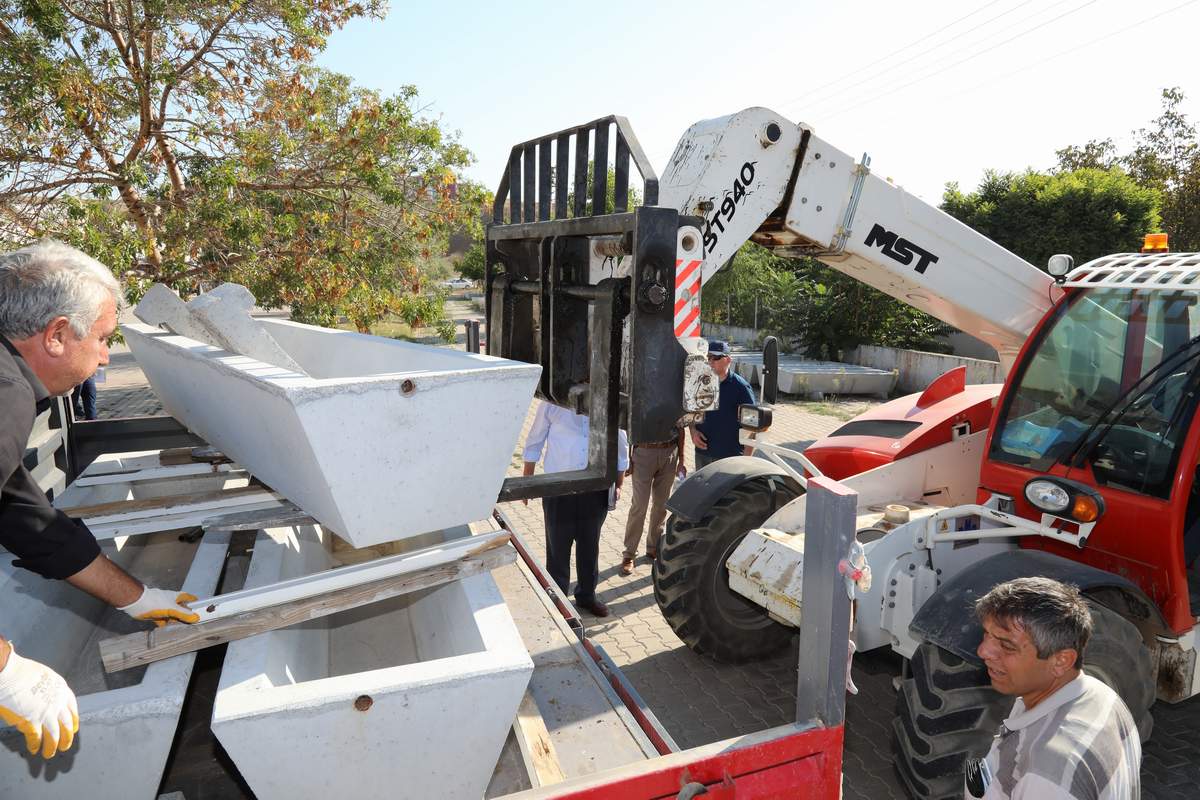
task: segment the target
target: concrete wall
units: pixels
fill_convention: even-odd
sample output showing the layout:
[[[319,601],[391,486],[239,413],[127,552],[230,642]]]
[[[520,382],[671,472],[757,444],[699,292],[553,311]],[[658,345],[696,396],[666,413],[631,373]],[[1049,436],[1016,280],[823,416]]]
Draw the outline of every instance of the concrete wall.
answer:
[[[921,392],[936,378],[950,369],[965,365],[967,369],[966,383],[971,384],[1000,383],[1005,379],[998,362],[989,361],[886,347],[863,345],[850,352],[847,357],[851,363],[887,370],[897,369],[900,377],[896,388],[903,393]]]
[[[760,332],[752,328],[717,324],[706,322],[701,322],[701,336],[706,339],[720,339],[741,344],[752,345],[756,342]]]

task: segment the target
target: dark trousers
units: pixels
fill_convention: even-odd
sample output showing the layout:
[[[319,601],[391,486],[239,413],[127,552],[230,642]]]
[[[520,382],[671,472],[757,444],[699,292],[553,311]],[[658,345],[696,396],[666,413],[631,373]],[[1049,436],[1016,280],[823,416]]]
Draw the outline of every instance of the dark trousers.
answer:
[[[545,521],[547,562],[547,571],[565,595],[569,589],[571,548],[574,543],[577,582],[574,596],[577,603],[591,602],[594,598],[598,575],[598,559],[601,528],[608,511],[608,493],[606,489],[581,494],[542,498]]]
[[[72,400],[73,410],[77,419],[93,420],[97,419],[96,396],[96,386],[94,377],[90,377],[82,383],[76,386],[72,392]]]
[[[700,450],[698,449],[694,451],[695,463],[695,469],[699,469],[719,459],[709,456],[707,450]]]

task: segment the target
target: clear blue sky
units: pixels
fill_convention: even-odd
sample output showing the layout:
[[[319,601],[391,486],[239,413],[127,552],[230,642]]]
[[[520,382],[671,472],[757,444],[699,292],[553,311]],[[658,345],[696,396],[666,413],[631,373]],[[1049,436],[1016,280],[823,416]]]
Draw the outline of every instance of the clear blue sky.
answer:
[[[495,191],[512,144],[612,113],[626,116],[660,174],[681,133],[692,123],[758,104],[814,126],[818,134],[853,155],[870,152],[874,170],[932,202],[939,202],[945,181],[976,187],[984,169],[1049,168],[1056,149],[1093,138],[1114,138],[1122,147],[1158,113],[1160,89],[1179,85],[1188,96],[1185,110],[1194,123],[1200,116],[1200,0],[920,0],[904,3],[861,0],[770,2],[611,0],[599,2],[394,2],[385,20],[358,20],[333,35],[319,63],[387,94],[408,83],[418,87],[425,113],[457,132],[478,160],[467,174]]]

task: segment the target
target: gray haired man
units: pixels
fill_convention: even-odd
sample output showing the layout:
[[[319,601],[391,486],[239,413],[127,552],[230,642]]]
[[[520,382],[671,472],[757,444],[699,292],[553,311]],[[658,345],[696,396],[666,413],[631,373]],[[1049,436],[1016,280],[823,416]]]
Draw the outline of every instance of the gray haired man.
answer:
[[[1077,589],[1045,577],[1015,579],[997,586],[976,602],[976,613],[985,631],[977,652],[986,665],[993,689],[1018,698],[994,740],[982,772],[991,776],[983,793],[969,783],[966,796],[1000,800],[1020,798],[1055,800],[1126,800],[1140,797],[1140,738],[1132,716],[1119,696],[1104,683],[1082,672],[1085,649],[1092,631],[1092,615]]]
[[[14,564],[50,579],[61,579],[138,619],[164,624],[168,619],[194,623],[199,617],[182,604],[196,598],[183,593],[145,587],[102,554],[94,537],[82,523],[53,508],[22,461],[36,415],[48,406],[52,396],[65,394],[108,362],[107,342],[116,330],[120,287],[107,268],[81,252],[57,242],[45,241],[0,256],[0,545],[18,557]],[[47,666],[18,655],[12,645],[0,636],[0,722],[15,726],[25,735],[28,750],[47,758],[70,747],[79,726],[76,700],[63,679]]]

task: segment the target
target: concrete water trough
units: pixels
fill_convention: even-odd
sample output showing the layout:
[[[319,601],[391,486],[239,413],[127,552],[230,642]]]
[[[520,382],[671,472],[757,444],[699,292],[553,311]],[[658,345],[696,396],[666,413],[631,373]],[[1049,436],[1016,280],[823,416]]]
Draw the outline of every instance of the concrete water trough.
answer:
[[[181,655],[143,667],[108,675],[103,670],[98,649],[99,640],[148,628],[148,623],[137,621],[61,581],[48,581],[13,565],[15,556],[0,551],[0,608],[4,609],[0,633],[11,640],[21,654],[51,666],[63,676],[78,697],[80,729],[71,749],[49,761],[27,754],[23,737],[12,728],[0,729],[0,798],[79,798],[120,800],[155,797],[193,669],[194,654]],[[185,543],[173,532],[101,542],[105,554],[148,585],[191,592],[199,597],[212,594],[218,583],[230,535],[210,533],[199,543]],[[56,501],[61,505],[80,505],[132,498],[134,491],[123,483],[85,488],[71,486]],[[221,485],[222,477],[198,479],[195,491]]]
[[[212,719],[212,730],[258,799],[353,796],[357,798],[482,798],[534,667],[491,574],[484,574],[231,643],[226,653]],[[250,589],[336,567],[340,554],[331,550],[331,536],[317,525],[270,529],[259,533],[245,584]],[[406,550],[445,540],[440,533],[403,541]]]
[[[138,317],[153,324],[130,323],[121,327],[134,355],[169,414],[356,547],[393,541],[487,517],[497,497],[541,370],[538,366],[476,354],[266,318],[252,318],[244,304],[221,309],[222,298],[189,312],[203,295],[186,305],[163,290],[137,308]],[[220,324],[220,336],[209,335]]]
[[[871,395],[884,399],[888,398],[898,379],[896,370],[884,370],[852,364],[810,360],[795,356],[780,355],[779,360],[778,388],[781,393],[801,396],[807,399],[820,400],[827,394],[842,395]],[[734,367],[739,374],[753,385],[761,386],[762,354],[755,352],[736,352],[734,356]]]

